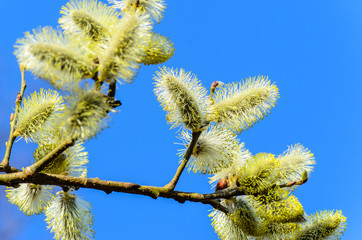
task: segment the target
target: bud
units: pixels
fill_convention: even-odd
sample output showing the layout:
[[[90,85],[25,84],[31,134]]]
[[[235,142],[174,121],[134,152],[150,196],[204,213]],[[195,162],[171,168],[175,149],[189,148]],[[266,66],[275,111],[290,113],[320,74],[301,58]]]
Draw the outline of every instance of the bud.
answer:
[[[227,179],[223,178],[221,179],[220,179],[215,188],[215,191],[217,191],[225,189],[229,187],[229,185]]]
[[[302,179],[301,179],[304,184],[308,179],[308,173],[305,169],[302,174]]]
[[[10,116],[9,120],[10,118],[10,122],[12,122],[14,119],[14,113],[11,113]]]
[[[210,183],[214,183],[214,184],[221,179],[224,178],[228,179],[228,183],[230,188],[239,187],[240,185],[239,181],[238,176],[240,172],[243,168],[248,159],[252,157],[251,153],[246,149],[244,147],[244,143],[242,143],[237,146],[238,149],[235,156],[232,158],[229,166],[225,166],[214,173],[214,176],[210,177]]]

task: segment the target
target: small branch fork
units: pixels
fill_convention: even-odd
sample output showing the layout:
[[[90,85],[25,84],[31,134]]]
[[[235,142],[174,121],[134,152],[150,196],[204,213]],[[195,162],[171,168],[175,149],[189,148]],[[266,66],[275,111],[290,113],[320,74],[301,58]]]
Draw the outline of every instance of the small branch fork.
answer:
[[[177,170],[173,178],[168,184],[164,186],[166,189],[173,190],[178,182],[180,177],[186,166],[192,154],[193,150],[196,145],[197,141],[200,136],[202,132],[200,131],[198,132],[193,132],[192,135],[192,139],[190,145],[189,145],[187,150],[182,161]]]
[[[228,209],[222,205],[221,200],[241,195],[247,194],[242,187],[231,188],[227,188],[208,194],[204,194],[176,191],[174,190],[192,154],[194,148],[202,132],[198,131],[192,133],[192,139],[183,159],[171,181],[163,187],[149,186],[141,185],[133,183],[101,180],[97,178],[87,178],[67,176],[66,175],[48,174],[41,172],[47,165],[70,147],[74,145],[76,141],[75,139],[64,141],[41,159],[33,164],[27,167],[22,171],[9,165],[9,162],[12,146],[15,140],[14,134],[19,110],[26,86],[24,75],[24,68],[20,67],[22,79],[21,84],[21,90],[18,94],[16,99],[15,114],[12,114],[10,120],[10,134],[6,149],[5,155],[0,165],[0,172],[5,172],[5,174],[0,174],[0,185],[16,187],[22,183],[30,183],[42,185],[55,185],[63,188],[67,188],[71,187],[76,189],[81,188],[86,188],[100,190],[108,194],[115,192],[119,192],[149,196],[156,200],[159,197],[173,199],[181,204],[186,201],[197,202],[210,205],[216,209],[228,213]],[[308,180],[305,176],[302,180],[289,182],[284,184],[269,186],[272,188],[277,187],[281,188],[304,184]],[[114,97],[115,89],[111,85],[109,95],[110,98]]]

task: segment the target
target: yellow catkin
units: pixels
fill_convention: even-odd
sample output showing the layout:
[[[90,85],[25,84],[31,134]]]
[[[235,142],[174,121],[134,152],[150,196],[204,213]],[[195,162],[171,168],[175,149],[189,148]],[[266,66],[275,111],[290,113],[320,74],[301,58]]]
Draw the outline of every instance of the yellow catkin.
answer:
[[[304,226],[302,230],[296,235],[295,240],[307,240],[314,239],[312,240],[334,239],[339,239],[345,230],[346,226],[345,221],[346,223],[346,218],[343,216],[341,211],[329,211],[325,210],[325,211],[318,212],[314,215],[310,216],[308,223]]]
[[[269,113],[270,109],[274,106],[279,96],[277,87],[269,82],[268,78],[262,76],[247,79],[243,82],[224,85],[214,94],[214,104],[210,116],[210,121],[215,121],[223,124],[237,133],[238,133],[250,127],[259,120]]]
[[[141,63],[142,63],[146,65],[154,65],[159,64],[165,62],[171,58],[173,56],[175,48],[174,48],[173,44],[168,38],[163,36],[156,33],[152,33],[149,43],[146,49],[146,55],[142,58]]]

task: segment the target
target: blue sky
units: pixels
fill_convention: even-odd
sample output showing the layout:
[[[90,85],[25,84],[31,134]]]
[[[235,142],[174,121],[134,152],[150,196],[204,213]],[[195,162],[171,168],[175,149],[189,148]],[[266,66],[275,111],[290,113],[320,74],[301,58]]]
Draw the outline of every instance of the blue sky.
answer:
[[[280,98],[270,115],[238,137],[252,153],[265,152],[280,154],[291,144],[301,143],[315,154],[317,165],[308,182],[295,192],[308,214],[325,209],[341,209],[347,218],[348,229],[342,239],[353,240],[361,238],[362,217],[360,177],[362,170],[362,130],[361,126],[362,80],[362,1],[311,0],[301,1],[228,1],[184,0],[180,1],[167,1],[168,6],[163,21],[155,27],[155,31],[167,36],[173,41],[176,49],[174,57],[163,65],[170,67],[183,68],[196,74],[207,89],[213,81],[234,82],[252,76],[267,75],[280,89]],[[118,113],[113,115],[108,128],[96,138],[87,142],[86,147],[90,155],[89,176],[102,179],[124,181],[148,185],[162,186],[171,179],[178,165],[176,130],[169,130],[164,113],[153,92],[153,75],[158,66],[143,66],[133,84],[119,86],[116,95],[123,103]],[[210,206],[194,203],[180,204],[172,200],[161,199],[155,200],[148,197],[117,193],[107,194],[94,190],[81,190],[77,193],[94,206],[96,239],[217,239],[208,217]],[[0,2],[0,103],[0,142],[4,143],[8,137],[8,122],[20,84],[20,75],[13,49],[16,39],[21,38],[24,32],[46,25],[56,26],[61,6],[68,2],[62,0],[52,1],[46,0],[30,1],[21,0]],[[46,228],[43,215],[26,217],[0,196],[0,226],[8,226],[14,233],[11,239],[49,239],[53,236]],[[176,190],[203,192],[212,192],[207,176],[191,174],[184,172]],[[11,161],[18,167],[30,163],[35,146],[20,141],[15,144]],[[27,72],[28,93],[50,86],[44,81],[34,78]],[[0,153],[4,153],[4,144],[0,144]]]

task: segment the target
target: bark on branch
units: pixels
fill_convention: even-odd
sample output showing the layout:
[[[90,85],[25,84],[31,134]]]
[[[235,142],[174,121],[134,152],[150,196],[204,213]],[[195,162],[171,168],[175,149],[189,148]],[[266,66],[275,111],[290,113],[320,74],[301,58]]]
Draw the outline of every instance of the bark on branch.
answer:
[[[244,195],[248,194],[241,187],[235,188],[229,188],[214,192],[214,193],[205,194],[177,191],[171,190],[166,187],[161,187],[141,185],[135,183],[101,180],[97,178],[90,178],[74,177],[62,175],[39,173],[32,175],[28,175],[24,172],[15,172],[17,173],[0,174],[0,185],[12,186],[16,186],[21,183],[30,183],[42,185],[54,185],[62,187],[85,188],[100,190],[108,194],[114,192],[118,192],[142,195],[148,196],[156,199],[159,197],[173,199],[179,203],[183,203],[186,201],[195,202],[199,202],[204,204],[208,204],[221,211],[227,212],[227,209],[220,203],[219,199],[226,199],[235,196]],[[290,187],[297,184],[299,185],[303,184],[301,181],[278,185],[278,187]],[[276,187],[275,185],[270,187]]]

